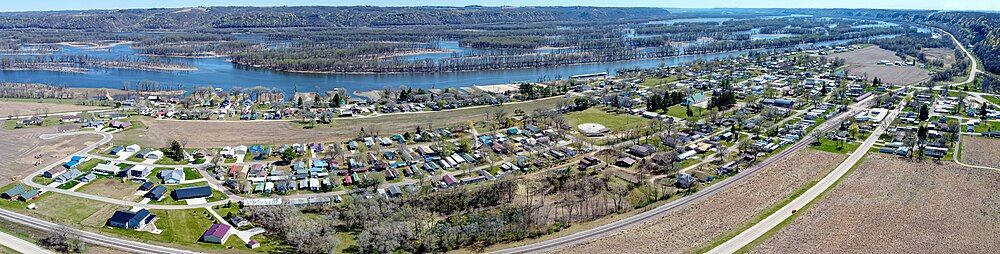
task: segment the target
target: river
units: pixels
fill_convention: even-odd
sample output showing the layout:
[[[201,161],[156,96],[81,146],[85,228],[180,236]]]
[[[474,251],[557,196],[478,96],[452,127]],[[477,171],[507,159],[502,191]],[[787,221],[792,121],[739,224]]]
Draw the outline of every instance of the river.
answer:
[[[736,56],[750,51],[739,51],[690,56],[684,56],[605,63],[593,63],[541,68],[432,73],[360,74],[326,74],[292,73],[235,65],[222,58],[174,58],[175,62],[188,64],[199,69],[195,71],[164,72],[114,69],[93,69],[87,73],[69,73],[45,71],[0,71],[0,81],[11,82],[39,83],[72,87],[97,88],[121,88],[124,82],[155,81],[173,87],[177,85],[189,90],[196,86],[210,86],[222,88],[262,86],[278,88],[287,93],[295,91],[321,91],[336,88],[343,88],[350,92],[382,89],[388,87],[438,88],[498,84],[526,81],[530,82],[565,78],[574,75],[607,72],[613,75],[616,69],[640,67],[674,66],[702,59],[709,60]],[[88,50],[78,47],[64,46],[62,50],[53,54],[86,54],[93,57],[114,58],[125,56],[138,57],[129,45],[117,45],[108,49],[98,50]],[[846,43],[846,40],[803,45],[799,47],[823,46]]]

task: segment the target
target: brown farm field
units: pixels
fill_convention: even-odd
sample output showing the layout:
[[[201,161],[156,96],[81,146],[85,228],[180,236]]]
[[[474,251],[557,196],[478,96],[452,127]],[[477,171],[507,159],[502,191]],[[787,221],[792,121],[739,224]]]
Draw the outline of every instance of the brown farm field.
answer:
[[[19,116],[24,116],[38,114],[44,114],[47,108],[49,114],[55,113],[66,112],[91,110],[104,109],[106,107],[86,106],[65,103],[45,103],[22,101],[0,100],[0,117]]]
[[[833,54],[828,57],[844,59],[845,63],[849,65],[846,69],[848,75],[867,75],[867,79],[872,80],[875,76],[884,82],[896,85],[903,85],[917,82],[929,78],[928,72],[916,66],[894,66],[876,65],[880,60],[899,61],[903,60],[892,51],[886,50],[876,46],[871,46],[866,48],[840,53]]]
[[[10,183],[13,176],[24,176],[36,169],[34,163],[39,160],[41,165],[47,165],[63,158],[101,139],[99,135],[75,135],[46,140],[40,139],[39,135],[46,133],[57,133],[58,125],[50,127],[30,128],[11,130],[0,130],[0,186]],[[42,156],[36,159],[38,155]]]
[[[802,149],[748,178],[708,198],[656,219],[590,242],[560,250],[561,253],[603,253],[612,250],[617,253],[687,253],[706,244],[715,238],[746,224],[769,207],[792,195],[795,191],[824,176],[844,159],[846,155],[817,151],[810,149]],[[812,165],[807,168],[801,165]]]
[[[929,60],[939,60],[943,62],[946,66],[950,66],[956,62],[956,58],[953,49],[945,48],[925,48],[920,50],[925,56]]]
[[[196,148],[232,146],[242,144],[279,144],[344,141],[356,137],[361,129],[374,130],[384,135],[414,130],[417,126],[438,128],[439,127],[451,127],[458,124],[482,120],[485,113],[502,107],[508,114],[512,114],[516,108],[530,113],[535,109],[551,109],[564,98],[554,97],[545,99],[521,103],[512,103],[494,107],[481,107],[435,112],[379,115],[375,117],[365,117],[338,119],[327,125],[317,124],[311,129],[305,129],[306,125],[287,121],[196,121],[158,120],[140,117],[140,121],[148,128],[136,128],[115,135],[115,142],[121,144],[136,143],[146,147],[164,147],[172,140],[186,141],[187,147]]]
[[[793,221],[757,246],[752,252],[759,253],[995,253],[1000,243],[1000,172],[960,166],[954,163],[912,162],[893,156],[872,153],[852,174],[848,176],[825,197],[803,212]]]
[[[1000,168],[1000,145],[1000,139],[989,138],[974,136],[963,135],[961,142],[961,154],[960,161],[967,164],[979,166],[983,166],[996,168]]]

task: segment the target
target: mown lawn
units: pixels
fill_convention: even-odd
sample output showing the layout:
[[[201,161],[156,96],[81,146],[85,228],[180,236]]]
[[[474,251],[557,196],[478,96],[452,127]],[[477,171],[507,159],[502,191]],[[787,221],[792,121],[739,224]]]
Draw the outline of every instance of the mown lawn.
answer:
[[[1000,105],[1000,97],[999,97],[992,95],[983,95],[982,97],[995,104],[996,104]]]
[[[587,123],[595,123],[603,125],[613,131],[629,128],[640,128],[645,126],[649,120],[641,117],[624,114],[609,113],[597,108],[590,108],[584,111],[572,112],[566,115],[566,119],[571,126],[575,127],[580,124]]]
[[[685,119],[689,122],[693,122],[698,120],[705,116],[708,113],[707,110],[701,109],[692,105],[691,109],[693,114],[692,117],[688,117],[686,113],[687,107],[679,104],[677,104],[668,108],[666,114],[673,117]]]
[[[638,85],[649,88],[657,87],[665,84],[673,82],[678,80],[678,76],[667,76],[669,77],[659,78],[645,78],[643,82]]]

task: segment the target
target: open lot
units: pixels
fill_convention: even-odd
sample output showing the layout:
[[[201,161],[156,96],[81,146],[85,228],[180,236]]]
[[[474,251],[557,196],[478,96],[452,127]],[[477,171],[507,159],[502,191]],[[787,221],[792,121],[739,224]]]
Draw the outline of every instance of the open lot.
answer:
[[[892,156],[872,154],[854,173],[846,177],[842,183],[789,224],[761,243],[753,252],[764,253],[985,253],[996,252],[996,246],[1000,246],[1000,194],[1000,172],[963,167],[953,163],[911,162]]]
[[[513,103],[495,107],[479,107],[437,112],[394,114],[367,117],[336,119],[330,124],[317,124],[311,129],[303,128],[307,125],[285,121],[193,121],[159,120],[144,118],[137,120],[149,128],[136,128],[115,135],[117,142],[125,144],[137,143],[145,147],[165,147],[172,139],[185,139],[189,148],[221,147],[242,144],[284,144],[341,141],[356,137],[361,129],[378,131],[383,134],[397,133],[407,131],[414,131],[417,126],[450,127],[459,124],[483,119],[484,114],[502,107],[508,114],[512,114],[517,108],[529,113],[536,109],[553,109],[558,102],[565,100],[561,96],[522,103]]]
[[[98,178],[76,190],[78,192],[92,194],[100,196],[131,201],[135,201],[138,197],[134,195],[140,184],[130,181],[123,181],[119,178],[103,177],[98,177]]]
[[[11,177],[18,176],[24,176],[37,169],[33,164],[38,160],[41,165],[47,165],[63,158],[99,140],[101,136],[95,135],[75,135],[46,140],[40,139],[39,135],[46,133],[57,133],[58,126],[48,127],[19,129],[13,130],[0,130],[0,185],[5,185],[11,182]],[[36,159],[38,155],[42,156]]]
[[[871,46],[866,48],[840,53],[830,55],[829,58],[837,58],[844,59],[845,63],[849,65],[846,70],[849,75],[867,75],[868,80],[878,77],[883,82],[898,85],[908,84],[920,81],[929,77],[928,72],[916,66],[889,66],[876,64],[881,60],[888,60],[892,62],[903,60],[894,54],[894,52],[883,49],[877,46]]]
[[[72,104],[56,103],[42,103],[26,101],[0,100],[0,117],[5,118],[9,116],[22,116],[46,113],[46,109],[49,114],[63,112],[82,111],[89,110],[104,109],[104,107],[84,106]]]
[[[997,150],[1000,148],[1000,139],[980,137],[976,136],[963,135],[961,142],[961,153],[960,161],[967,164],[980,166],[984,166],[996,168],[1000,168],[1000,151]]]
[[[678,211],[657,219],[584,244],[561,250],[562,253],[601,253],[609,251],[628,253],[685,253],[707,243],[716,237],[742,226],[771,206],[781,201],[812,181],[820,179],[844,159],[846,155],[815,151],[811,149],[801,149],[788,157],[759,172],[755,175],[736,184],[727,189]],[[801,165],[811,165],[806,168]]]

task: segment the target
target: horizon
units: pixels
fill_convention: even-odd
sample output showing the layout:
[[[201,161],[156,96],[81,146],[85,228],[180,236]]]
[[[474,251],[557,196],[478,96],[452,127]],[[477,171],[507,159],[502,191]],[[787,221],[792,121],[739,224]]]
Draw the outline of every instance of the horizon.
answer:
[[[69,1],[21,2],[6,3],[0,12],[84,11],[93,10],[117,10],[134,9],[214,7],[287,7],[310,6],[337,7],[364,6],[389,7],[463,7],[472,5],[488,7],[555,7],[570,6],[593,7],[640,7],[674,9],[879,9],[912,10],[965,11],[994,12],[1000,11],[1000,1],[980,1],[970,0],[948,1],[919,1],[889,0],[877,2],[849,0],[845,1],[835,1],[821,0],[806,2],[786,0],[770,1],[746,1],[740,2],[709,0],[695,2],[679,1],[626,0],[609,3],[605,1],[583,0],[572,1],[566,0],[549,1],[544,4],[536,4],[530,1],[456,1],[440,0],[418,1],[391,0],[365,1],[350,0],[340,1],[306,0],[280,1],[256,0],[234,1],[230,0],[196,1],[181,0],[168,2],[147,0],[121,2],[117,1],[91,1],[87,2]]]

